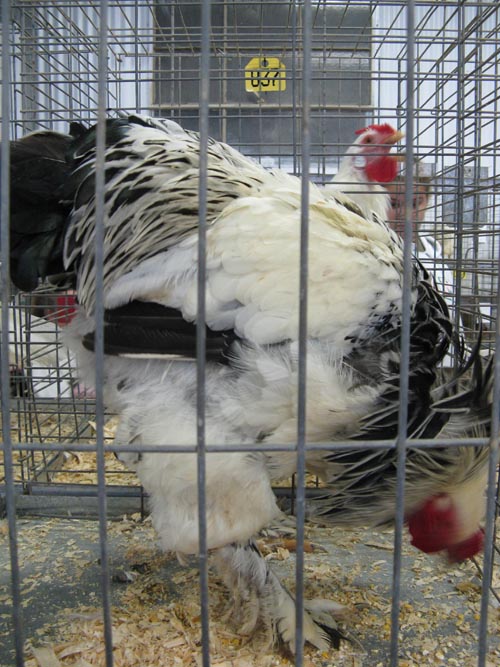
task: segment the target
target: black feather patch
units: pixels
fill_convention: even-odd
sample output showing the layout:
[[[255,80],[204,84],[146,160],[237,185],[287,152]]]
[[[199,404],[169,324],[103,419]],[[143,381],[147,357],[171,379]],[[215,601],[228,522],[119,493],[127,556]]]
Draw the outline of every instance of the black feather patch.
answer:
[[[417,299],[411,322],[408,417],[408,436],[415,438],[432,438],[438,436],[453,416],[460,415],[460,437],[483,437],[489,434],[492,380],[492,360],[484,368],[480,353],[481,337],[467,355],[462,341],[458,340],[448,316],[445,302],[423,273],[424,280],[417,285]],[[386,523],[390,518],[385,500],[394,499],[396,486],[397,452],[395,447],[377,450],[359,447],[355,449],[339,449],[325,455],[324,460],[334,464],[323,495],[309,500],[313,513],[345,524],[362,512],[370,523]],[[377,440],[397,438],[398,430],[400,373],[385,378],[383,370],[388,364],[376,366],[374,360],[383,340],[389,340],[389,350],[399,366],[400,333],[397,328],[383,330],[372,342],[354,355],[351,363],[367,382],[367,368],[373,373],[375,381],[387,387],[381,394],[375,411],[362,419],[359,432],[352,440]],[[419,450],[409,447],[407,451],[407,487],[415,487],[433,471],[437,478],[457,461],[455,447],[437,447]],[[454,377],[437,384],[438,366],[451,343],[458,359]],[[485,450],[480,447],[474,449],[475,461],[470,465],[480,467],[486,457]],[[467,378],[466,389],[461,390],[461,381],[472,372],[472,378]]]
[[[425,268],[415,259],[413,279],[416,300],[411,317],[408,411],[408,437],[436,437],[450,416],[442,412],[438,412],[431,408],[434,401],[431,391],[436,380],[436,370],[452,344],[459,350],[459,345],[450,320],[446,303],[438,291],[432,284]],[[370,337],[357,344],[348,362],[360,374],[360,382],[371,381],[374,385],[383,384],[386,388],[379,398],[376,410],[362,420],[360,433],[352,439],[390,439],[398,436],[398,421],[401,349],[401,322],[399,317],[381,318],[370,331]]]
[[[12,280],[17,287],[26,291],[31,291],[36,287],[40,279],[52,274],[63,274],[64,270],[62,258],[64,235],[70,208],[61,201],[61,190],[70,171],[65,156],[72,140],[71,136],[47,131],[31,134],[18,141],[11,142],[11,166],[10,185],[11,207],[10,229],[11,239],[10,267]]]
[[[134,301],[122,307],[105,311],[104,320],[104,353],[110,355],[152,358],[159,357],[196,360],[196,324],[186,321],[178,310],[155,303]],[[233,331],[216,332],[206,327],[206,360],[227,364],[230,356],[230,347],[237,338]],[[83,344],[86,349],[94,352],[95,344],[95,333],[93,332],[84,337]]]

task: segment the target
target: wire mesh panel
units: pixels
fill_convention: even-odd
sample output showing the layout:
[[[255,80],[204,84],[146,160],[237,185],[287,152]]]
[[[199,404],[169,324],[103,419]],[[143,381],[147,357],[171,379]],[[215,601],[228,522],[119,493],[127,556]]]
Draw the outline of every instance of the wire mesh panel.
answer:
[[[300,157],[301,77],[293,75],[302,70],[301,19],[296,7],[282,2],[217,4],[213,4],[210,103],[210,134],[266,161],[266,165],[296,169]],[[371,105],[369,66],[371,19],[369,8],[361,5],[344,8],[330,4],[317,4],[312,29],[311,80],[311,146],[312,169],[319,174],[331,173],[337,164],[342,135],[349,136],[359,127]],[[199,5],[182,3],[170,6],[160,5],[157,10],[158,32],[154,100],[155,113],[171,115],[187,127],[198,128],[198,79],[200,52]],[[257,76],[262,66],[268,78]],[[280,72],[279,79],[275,78],[276,70]]]
[[[495,1],[416,2],[175,0],[2,1],[2,449],[0,554],[0,664],[5,665],[325,665],[494,665],[500,657],[500,546],[498,540],[498,388],[494,381],[497,332],[499,236],[498,151],[499,6]],[[354,335],[347,330],[329,351],[327,367],[337,368],[343,358],[358,379],[319,416],[330,378],[317,370],[314,298],[320,255],[309,249],[313,217],[333,200],[345,155],[363,128],[386,126],[407,135],[398,174],[382,183],[383,216],[402,239],[400,285],[402,314],[396,388],[392,412],[378,404],[381,428],[370,407],[332,436],[323,422],[344,409],[362,384],[378,390],[375,361],[366,379],[361,353],[343,354]],[[269,367],[259,358],[247,394],[245,438],[232,428],[243,410],[234,400],[242,381],[231,366],[242,328],[213,324],[214,301],[225,298],[223,322],[265,281],[266,271],[251,276],[234,296],[221,278],[192,281],[183,293],[175,291],[186,277],[210,275],[218,260],[210,243],[212,222],[234,212],[241,190],[263,178],[259,164],[275,176],[280,171],[298,177],[257,192],[248,209],[262,212],[255,244],[275,248],[260,259],[268,271],[289,256],[298,268],[267,289],[262,308],[284,290],[274,316],[253,331],[260,349],[283,350],[284,341],[261,332],[295,328],[288,367],[294,388],[285,390],[277,353]],[[481,529],[473,538],[485,542],[484,558],[446,566],[434,546],[423,556],[405,538],[406,502],[415,468],[430,466],[435,476],[459,445],[464,453],[485,450],[483,490],[490,489]],[[63,153],[74,172],[49,198],[67,219],[57,242],[74,261],[45,272],[35,289],[19,288],[14,260],[9,264],[9,222],[20,206],[14,141],[41,129],[73,136]],[[444,299],[457,339],[434,370],[445,386],[430,393],[437,406],[428,422],[411,432],[414,413],[426,412],[425,400],[412,404],[415,336],[412,255],[417,258]],[[179,173],[169,215],[177,216],[174,233],[148,228],[156,242],[128,298],[136,310],[120,313],[120,293],[138,277],[130,261],[147,242],[140,228],[171,195],[157,179],[158,154],[137,183],[126,138],[104,133],[105,118],[126,120],[137,113],[167,122],[133,121],[174,135],[171,162]],[[344,526],[363,522],[338,498],[319,518],[312,510],[340,475],[336,468],[324,482],[329,455],[351,463],[352,476],[340,495],[356,497],[367,522],[384,524],[378,531]],[[161,489],[184,485],[178,498],[192,498],[195,526],[154,518],[159,505],[177,519],[185,509],[164,492],[147,503],[143,487],[165,465]],[[286,219],[280,206],[298,213],[302,253],[290,254],[286,239],[275,247],[265,233]],[[183,309],[184,322],[169,342],[169,357],[154,347],[158,308]],[[297,516],[256,522],[257,542],[245,533],[248,511],[258,517],[268,481],[282,509]],[[53,173],[39,173],[30,184],[30,216],[21,223],[23,232],[45,216],[46,195],[38,199]],[[480,402],[478,428],[427,430],[445,411],[458,415]],[[465,514],[477,504],[477,489],[460,469],[439,498],[465,497]],[[178,242],[186,269],[166,297],[157,276],[172,270],[167,254]],[[342,181],[342,215],[363,217],[363,198],[355,181]],[[223,497],[228,516],[241,511],[228,536],[213,538],[212,507]],[[359,253],[377,257],[379,240],[356,231],[352,216],[342,229],[347,238],[362,237]],[[110,348],[149,301],[147,332],[132,328],[124,348]],[[386,467],[360,462],[359,453],[374,452],[369,461],[392,451],[391,486],[385,486]],[[208,550],[225,585],[238,591],[234,609],[227,611],[227,593],[215,576],[208,577]],[[197,132],[195,154],[180,155],[180,128]],[[251,260],[232,252],[241,239],[231,239],[231,271],[244,276]],[[297,285],[297,321],[285,313],[288,285]],[[234,562],[252,561],[251,585],[233,575]],[[70,273],[93,244],[97,247],[86,275]],[[279,615],[258,607],[270,590],[279,602]],[[253,478],[240,476],[248,461],[265,461]],[[68,221],[88,216],[96,223],[92,234]],[[220,152],[232,165],[228,176],[211,162]],[[163,194],[146,206],[142,199],[151,183]],[[222,384],[226,393],[219,421],[213,417]],[[125,240],[113,257],[107,250],[115,235]],[[285,402],[294,404],[289,421],[278,422]],[[184,550],[185,531],[195,530],[194,547]],[[224,350],[216,378],[212,371],[218,345]],[[363,439],[363,418],[378,425]],[[368,221],[386,230],[379,212]],[[10,242],[16,248],[18,229],[12,224]],[[147,350],[130,352],[140,337]],[[345,299],[346,309],[358,299],[354,291]],[[43,248],[29,266],[35,274]],[[364,156],[353,163],[360,171],[367,165]],[[369,515],[380,499],[380,518]],[[196,224],[187,223],[195,201]],[[260,397],[260,382],[273,387]],[[255,572],[266,573],[260,590]],[[142,477],[146,459],[156,462]],[[207,252],[190,257],[194,245]],[[381,292],[373,292],[374,314]]]
[[[11,435],[16,443],[73,443],[86,444],[93,448],[95,441],[95,391],[79,381],[75,358],[68,350],[63,341],[65,328],[74,316],[76,305],[74,295],[69,294],[38,291],[36,295],[17,295],[9,307],[9,364],[11,408]],[[60,448],[52,452],[36,449],[17,453],[15,478],[23,492],[42,493],[47,485],[54,484],[64,487],[74,484],[82,485],[72,490],[77,492],[88,486],[96,486],[96,458],[91,452],[67,453]],[[132,484],[131,477],[110,453],[108,462],[110,483],[121,485],[126,480]],[[115,421],[113,415],[107,415],[106,438],[113,440]]]

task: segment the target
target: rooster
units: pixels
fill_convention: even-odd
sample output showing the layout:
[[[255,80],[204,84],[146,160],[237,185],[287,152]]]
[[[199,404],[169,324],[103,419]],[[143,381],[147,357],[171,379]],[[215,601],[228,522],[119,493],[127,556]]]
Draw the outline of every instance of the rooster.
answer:
[[[390,205],[388,191],[380,184],[392,182],[398,174],[397,161],[404,160],[401,155],[389,154],[393,145],[403,137],[402,133],[393,129],[388,123],[379,125],[372,125],[356,132],[357,138],[348,149],[344,158],[341,162],[337,173],[329,184],[324,187],[326,192],[331,192],[336,199],[340,199],[344,205],[350,206],[354,202],[359,208],[359,213],[366,218],[377,218],[383,221],[387,220],[387,212]]]
[[[296,472],[296,454],[292,451],[263,451],[268,444],[297,442],[297,410],[301,181],[279,170],[269,171],[224,143],[208,141],[206,311],[206,339],[206,440],[208,444],[246,445],[247,451],[208,454],[206,471],[207,541],[219,573],[240,604],[241,632],[250,633],[261,619],[275,637],[293,649],[295,641],[295,601],[257,550],[254,535],[279,515],[271,484]],[[196,368],[199,136],[169,120],[134,116],[107,120],[105,153],[104,300],[105,402],[121,416],[115,443],[135,446],[137,452],[120,455],[136,471],[150,498],[152,519],[164,549],[184,555],[198,552],[197,466],[195,454],[143,451],[152,444],[192,445],[196,443]],[[306,468],[324,479],[324,493],[312,509],[325,521],[380,525],[391,521],[395,513],[395,451],[363,447],[363,439],[393,439],[397,434],[403,267],[401,242],[385,223],[386,196],[380,183],[394,179],[395,166],[391,148],[402,136],[389,125],[373,125],[360,131],[331,185],[309,187],[309,244],[306,438],[309,443],[335,441],[347,444],[343,449],[306,451]],[[83,381],[90,386],[94,378],[95,304],[94,228],[95,220],[96,128],[72,124],[68,136],[42,130],[11,143],[11,276],[20,289],[34,290],[40,279],[55,273],[78,292],[79,311],[66,330],[69,346],[77,356]],[[415,546],[429,552],[446,551],[453,560],[471,556],[481,550],[481,521],[487,454],[479,448],[409,450],[405,512]],[[444,432],[454,420],[467,426],[481,406],[486,380],[474,358],[464,362],[464,370],[475,364],[475,379],[469,391],[457,396],[456,381],[436,388],[436,371],[454,336],[446,305],[420,264],[413,264],[412,284],[408,436],[430,438]],[[304,633],[306,641],[323,650],[342,638],[328,601],[305,604]]]

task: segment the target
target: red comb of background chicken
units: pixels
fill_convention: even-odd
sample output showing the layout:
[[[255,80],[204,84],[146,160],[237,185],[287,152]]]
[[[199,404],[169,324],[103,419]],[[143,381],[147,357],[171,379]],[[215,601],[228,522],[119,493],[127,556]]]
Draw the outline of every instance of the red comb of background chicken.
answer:
[[[360,135],[369,130],[371,130],[385,134],[392,134],[396,132],[392,126],[388,122],[380,125],[374,124],[368,126],[362,129],[356,130],[355,133],[356,135]]]

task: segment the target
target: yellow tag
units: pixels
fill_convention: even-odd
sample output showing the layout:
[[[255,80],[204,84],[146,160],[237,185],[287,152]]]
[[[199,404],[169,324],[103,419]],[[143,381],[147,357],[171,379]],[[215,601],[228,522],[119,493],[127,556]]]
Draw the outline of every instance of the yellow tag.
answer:
[[[264,57],[260,58],[252,58],[245,67],[245,90],[248,92],[274,92],[286,90],[286,69],[284,64],[276,57]]]

